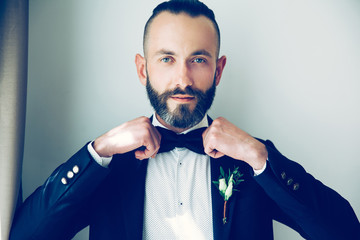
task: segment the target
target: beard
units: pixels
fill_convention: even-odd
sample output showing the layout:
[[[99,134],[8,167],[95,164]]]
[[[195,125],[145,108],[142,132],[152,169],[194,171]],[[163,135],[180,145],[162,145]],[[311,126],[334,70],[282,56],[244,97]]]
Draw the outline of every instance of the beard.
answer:
[[[152,86],[148,76],[147,80],[146,87],[148,97],[152,106],[161,119],[165,121],[168,124],[174,127],[183,129],[192,127],[199,123],[204,117],[207,112],[210,108],[213,102],[215,96],[216,86],[215,76],[214,78],[213,85],[205,92],[191,88],[190,85],[183,90],[177,87],[172,90],[168,90],[163,93],[159,94]],[[194,97],[197,101],[195,108],[192,111],[190,108],[190,104],[180,104],[171,112],[168,106],[167,102],[170,97],[177,94],[185,94]]]

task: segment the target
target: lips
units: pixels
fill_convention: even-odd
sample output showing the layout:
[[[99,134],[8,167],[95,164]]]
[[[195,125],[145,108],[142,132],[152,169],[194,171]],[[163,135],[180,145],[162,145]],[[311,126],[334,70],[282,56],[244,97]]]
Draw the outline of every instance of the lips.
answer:
[[[195,98],[194,96],[188,95],[174,95],[170,97],[172,99],[178,102],[185,103],[193,101]]]

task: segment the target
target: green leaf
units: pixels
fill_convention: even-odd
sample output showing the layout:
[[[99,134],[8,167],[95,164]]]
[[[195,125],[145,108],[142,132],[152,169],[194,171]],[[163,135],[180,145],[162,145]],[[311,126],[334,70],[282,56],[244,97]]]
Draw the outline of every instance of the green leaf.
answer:
[[[225,178],[225,174],[223,169],[220,165],[220,171],[222,178]]]

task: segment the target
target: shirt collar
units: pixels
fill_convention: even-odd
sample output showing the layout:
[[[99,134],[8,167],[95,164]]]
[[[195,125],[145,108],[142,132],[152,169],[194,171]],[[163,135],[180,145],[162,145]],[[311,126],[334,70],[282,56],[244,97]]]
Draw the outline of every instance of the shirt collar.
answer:
[[[185,130],[186,131],[179,133],[181,134],[185,134],[189,132],[203,127],[207,127],[209,126],[208,121],[207,114],[205,114],[204,118],[197,124],[189,129]],[[153,114],[152,123],[155,127],[158,126],[168,129],[159,122],[157,118],[155,113]]]

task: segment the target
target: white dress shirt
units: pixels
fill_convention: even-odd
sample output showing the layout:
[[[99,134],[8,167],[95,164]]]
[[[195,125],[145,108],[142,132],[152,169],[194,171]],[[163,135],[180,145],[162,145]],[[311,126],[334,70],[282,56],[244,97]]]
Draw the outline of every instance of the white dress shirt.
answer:
[[[213,238],[211,189],[210,157],[206,155],[201,155],[184,148],[175,148],[173,151],[157,154],[154,159],[149,159],[146,179],[144,221],[143,238],[148,240],[169,239],[186,239],[209,240]],[[205,118],[198,124],[184,133],[203,127],[208,127],[207,117],[203,117]],[[164,127],[153,117],[153,125]]]
[[[157,154],[155,158],[150,158],[148,162],[145,189],[144,220],[143,239],[147,240],[172,239],[186,239],[209,240],[213,239],[211,188],[210,157],[207,155],[202,155],[191,151],[186,148],[176,148],[171,151]],[[102,166],[107,167],[113,158],[102,158],[97,154],[90,143],[88,146],[88,150],[94,159]],[[202,127],[209,127],[206,115],[201,122],[195,126],[180,134],[183,134]],[[156,118],[154,113],[153,122],[153,126],[160,126],[165,128]],[[263,169],[254,171],[256,176],[260,174],[266,169],[266,163]]]

